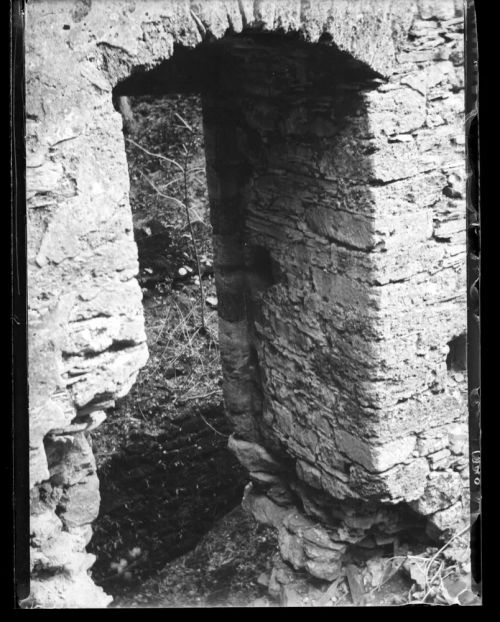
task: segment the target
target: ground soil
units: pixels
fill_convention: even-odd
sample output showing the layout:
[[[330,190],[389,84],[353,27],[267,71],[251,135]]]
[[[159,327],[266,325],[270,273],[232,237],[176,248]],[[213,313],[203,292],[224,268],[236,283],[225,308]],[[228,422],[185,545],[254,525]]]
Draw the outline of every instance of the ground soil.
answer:
[[[124,597],[115,600],[112,606],[117,608],[130,607],[162,608],[181,607],[247,607],[264,602],[268,605],[274,603],[266,597],[267,587],[259,582],[259,578],[270,571],[270,562],[276,551],[276,538],[274,530],[258,524],[238,506],[217,522],[192,551],[165,566],[162,571],[143,584],[138,589]]]

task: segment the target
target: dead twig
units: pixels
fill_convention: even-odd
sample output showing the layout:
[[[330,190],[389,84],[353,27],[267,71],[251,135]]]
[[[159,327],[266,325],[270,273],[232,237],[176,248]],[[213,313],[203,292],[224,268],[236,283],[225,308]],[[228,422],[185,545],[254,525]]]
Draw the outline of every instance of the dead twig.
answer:
[[[158,344],[160,338],[167,324],[169,317],[170,319],[171,307],[169,307],[164,321],[163,322],[161,326],[161,329],[158,334],[155,340],[155,345]]]
[[[197,413],[207,426],[213,430],[216,434],[225,438],[229,438],[229,435],[224,434],[215,429],[203,416],[199,411],[198,413]]]
[[[187,175],[189,160],[189,153],[185,144],[183,144],[185,152],[185,159],[183,171],[184,171],[184,204],[194,252],[197,268],[199,284],[200,300],[201,322],[202,331],[206,333],[204,309],[204,303],[205,299],[202,278],[201,265],[195,236],[189,210],[188,181],[188,173]],[[190,127],[186,124],[188,128]]]
[[[151,152],[130,138],[124,139],[138,148],[148,155],[153,156],[151,157],[156,157],[169,163],[175,166],[183,172],[182,166],[177,162],[165,156]]]
[[[194,131],[193,129],[188,123],[179,113],[175,112],[174,111],[174,116],[178,118],[184,126],[186,128],[192,133],[194,133]]]
[[[453,535],[433,556],[426,564],[425,577],[425,588],[426,592],[421,602],[423,603],[429,594],[432,588],[432,583],[436,577],[442,569],[443,564],[441,563],[437,572],[433,576],[429,582],[429,572],[433,564],[439,556],[452,542],[466,533],[470,528],[469,524],[461,530]]]
[[[316,606],[324,606],[336,595],[339,586],[342,581],[346,578],[342,575],[335,579],[334,581],[326,591],[317,602]]]
[[[147,175],[146,175],[141,171],[139,171],[140,173],[144,178],[158,194],[164,198],[172,201],[176,203],[183,208],[185,208],[185,206],[183,202],[169,195],[167,195],[161,191],[159,189],[149,178]]]
[[[391,569],[380,583],[369,592],[371,594],[381,589],[381,587],[391,580],[394,576],[402,567],[404,563],[408,556],[395,556],[387,560],[388,563],[393,561],[400,560],[398,564],[393,564]]]
[[[442,570],[444,564],[445,563],[441,562],[438,569],[434,575],[433,575],[431,580],[430,580],[427,585],[427,575],[426,578],[426,591],[424,595],[420,601],[417,602],[424,604],[427,598],[430,594],[433,589],[433,583],[435,579],[439,576]]]
[[[215,389],[204,394],[200,394],[191,396],[186,396],[182,398],[185,401],[191,401],[197,399],[204,399],[213,395],[220,393],[220,389]]]

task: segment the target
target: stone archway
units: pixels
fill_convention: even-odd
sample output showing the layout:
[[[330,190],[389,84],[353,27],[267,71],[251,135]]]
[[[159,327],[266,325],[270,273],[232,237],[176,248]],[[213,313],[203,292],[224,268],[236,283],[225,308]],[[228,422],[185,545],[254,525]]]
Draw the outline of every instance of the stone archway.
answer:
[[[27,19],[27,132],[31,338],[30,370],[33,573],[31,602],[38,606],[103,606],[109,601],[86,574],[94,559],[84,551],[98,507],[98,484],[84,431],[97,424],[108,404],[128,391],[147,356],[127,188],[127,172],[119,114],[112,108],[111,91],[119,82],[137,89],[146,70],[162,89],[171,77],[167,66],[176,46],[193,49],[193,71],[203,74],[208,179],[215,241],[226,408],[235,428],[230,446],[252,477],[244,501],[258,519],[277,526],[283,559],[321,579],[334,579],[347,544],[397,531],[408,504],[438,532],[453,528],[460,513],[465,466],[466,408],[463,379],[451,378],[446,366],[447,343],[465,329],[465,255],[462,144],[456,144],[463,87],[459,57],[442,35],[460,27],[460,11],[453,2],[332,2],[189,2],[180,0],[164,6],[157,2],[41,2],[29,8]],[[210,72],[200,72],[199,58],[209,63]]]

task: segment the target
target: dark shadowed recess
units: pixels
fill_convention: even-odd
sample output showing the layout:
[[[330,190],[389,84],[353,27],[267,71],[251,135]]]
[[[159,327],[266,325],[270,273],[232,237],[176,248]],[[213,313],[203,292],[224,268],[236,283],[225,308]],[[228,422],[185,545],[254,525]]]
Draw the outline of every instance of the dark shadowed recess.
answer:
[[[240,503],[247,475],[225,445],[231,431],[220,398],[220,365],[216,343],[195,335],[199,319],[198,287],[191,278],[178,278],[178,269],[183,266],[196,267],[182,209],[163,200],[143,178],[142,173],[153,176],[160,186],[170,181],[173,171],[139,149],[137,143],[150,152],[177,158],[186,137],[175,116],[180,113],[197,132],[201,131],[201,104],[196,96],[173,95],[130,97],[129,112],[134,121],[128,128],[124,122],[125,137],[135,143],[126,142],[131,186],[130,198],[139,258],[139,282],[142,288],[146,329],[150,358],[128,395],[109,411],[107,421],[92,435],[100,482],[101,505],[89,550],[98,557],[92,571],[94,580],[115,597],[127,595],[160,570],[165,564],[193,548],[218,519]],[[198,223],[197,248],[208,256],[211,252],[211,235],[208,223]],[[197,161],[204,160],[202,135],[197,133],[192,155]],[[213,280],[209,265],[204,265],[205,295],[213,294]],[[216,338],[216,312],[206,308],[206,318]],[[182,193],[175,184],[168,192],[182,201]],[[185,385],[193,385],[187,393]]]
[[[466,334],[462,334],[452,339],[449,343],[449,352],[446,361],[448,370],[455,371],[465,371],[467,368],[467,338]]]
[[[238,504],[241,499],[245,475],[225,447],[226,439],[217,436],[204,424],[193,406],[181,410],[174,421],[165,421],[153,431],[141,430],[131,433],[127,442],[100,471],[101,507],[90,549],[98,556],[92,572],[95,581],[113,595],[126,594],[131,588],[161,569],[166,563],[193,548],[214,522]],[[201,408],[202,416],[213,424],[219,432],[229,433],[221,405]],[[122,572],[111,564],[119,563],[123,558],[127,563]]]
[[[189,48],[176,44],[171,58],[164,61],[152,70],[145,71],[140,67],[135,68],[130,76],[116,86],[113,93],[114,97],[138,95],[149,95],[164,96],[170,93],[217,93],[221,88],[226,89],[225,75],[230,74],[233,80],[233,90],[238,91],[245,76],[244,72],[238,72],[238,62],[231,53],[233,45],[247,44],[252,47],[267,49],[269,54],[278,53],[284,56],[289,52],[303,52],[305,62],[313,64],[324,76],[318,75],[310,86],[309,95],[324,94],[335,90],[338,83],[356,83],[382,77],[365,64],[354,59],[350,54],[343,52],[333,43],[328,35],[321,37],[318,43],[311,44],[305,41],[300,33],[279,34],[278,32],[269,33],[243,32],[239,34],[228,35],[219,40],[205,41],[194,48]],[[288,77],[284,71],[272,76],[273,83],[287,85]],[[335,81],[324,79],[332,76],[336,77]],[[271,77],[267,76],[263,79],[267,81]]]

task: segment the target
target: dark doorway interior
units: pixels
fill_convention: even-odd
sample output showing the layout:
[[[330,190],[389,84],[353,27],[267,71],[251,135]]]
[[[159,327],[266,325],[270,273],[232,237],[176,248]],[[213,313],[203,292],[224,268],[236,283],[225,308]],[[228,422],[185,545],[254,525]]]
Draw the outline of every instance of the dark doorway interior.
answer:
[[[142,290],[150,358],[129,395],[119,401],[93,439],[100,480],[101,508],[89,549],[98,556],[92,571],[95,581],[114,597],[127,594],[173,559],[193,548],[214,523],[240,502],[247,476],[226,447],[230,428],[224,415],[217,324],[217,303],[213,274],[213,255],[206,186],[201,104],[198,95],[144,95],[115,100],[124,117],[124,131],[130,178],[130,195],[140,267],[139,280]],[[182,166],[188,170],[187,190],[185,184]]]

